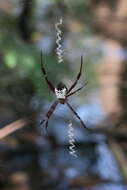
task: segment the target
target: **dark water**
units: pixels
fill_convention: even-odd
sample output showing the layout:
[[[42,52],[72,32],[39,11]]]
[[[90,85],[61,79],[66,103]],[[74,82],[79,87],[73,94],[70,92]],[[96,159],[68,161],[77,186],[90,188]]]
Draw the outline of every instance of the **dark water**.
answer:
[[[18,146],[14,147],[9,145],[1,144],[1,154],[1,161],[3,157],[4,158],[1,164],[1,172],[0,181],[2,185],[0,189],[5,190],[12,190],[13,184],[10,180],[10,176],[17,175],[17,172],[24,172],[28,179],[29,189],[32,190],[40,190],[44,189],[49,190],[115,190],[126,190],[127,186],[124,185],[122,176],[118,167],[118,164],[115,159],[113,155],[106,142],[106,137],[103,135],[91,134],[84,130],[80,124],[67,109],[66,106],[59,106],[49,123],[48,130],[49,134],[44,135],[45,133],[44,128],[39,126],[40,125],[35,126],[40,134],[35,138],[35,133],[33,133],[34,137],[34,140],[27,140],[31,137],[29,132],[26,134],[27,138],[18,137]],[[102,114],[101,104],[98,104],[98,108],[91,100],[90,104],[85,105],[76,110],[85,121],[85,115],[88,119],[88,111],[92,110],[92,115],[93,115],[91,120],[86,120],[87,126],[92,126],[91,123],[95,121],[97,122],[104,118],[104,114]],[[70,154],[68,132],[69,128],[68,125],[71,118],[75,141],[74,142],[75,146],[74,148],[77,158]],[[50,105],[46,104],[45,109],[46,111]],[[42,114],[40,114],[39,118],[43,118]],[[9,188],[2,188],[7,186]],[[15,187],[18,189],[18,186]]]
[[[40,153],[39,158],[39,163],[42,169],[47,172],[48,170],[49,175],[52,176],[55,181],[59,182],[55,187],[55,189],[75,189],[79,190],[83,188],[87,189],[88,187],[80,184],[76,187],[72,185],[72,181],[79,179],[83,177],[84,182],[88,180],[86,179],[91,179],[91,184],[92,184],[92,179],[99,179],[103,182],[98,183],[89,186],[90,189],[99,190],[123,190],[127,189],[127,187],[123,184],[123,180],[117,163],[115,159],[106,142],[106,138],[104,135],[90,134],[82,128],[78,122],[72,121],[74,129],[74,136],[75,140],[74,144],[76,145],[74,149],[76,153],[77,157],[75,157],[70,154],[68,140],[68,132],[69,128],[68,127],[70,116],[73,117],[68,111],[65,106],[60,106],[56,111],[50,122],[49,127],[49,134],[52,134],[55,138],[58,145],[56,149],[52,149],[49,144],[46,148],[44,142],[38,142],[40,146],[45,147],[45,152]],[[105,115],[102,109],[101,104],[97,99],[92,100],[84,106],[80,107],[77,111],[82,118],[88,118],[84,121],[87,123],[87,126],[92,126],[93,122],[96,123],[104,119]],[[47,110],[49,106],[46,105]]]

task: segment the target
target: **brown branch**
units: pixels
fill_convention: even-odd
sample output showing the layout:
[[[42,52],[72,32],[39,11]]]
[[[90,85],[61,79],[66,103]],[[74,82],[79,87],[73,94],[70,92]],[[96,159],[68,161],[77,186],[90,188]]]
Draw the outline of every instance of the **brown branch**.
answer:
[[[100,126],[98,128],[96,127],[92,130],[90,130],[94,133],[99,134],[97,133],[102,134],[103,134],[107,136],[108,137],[112,137],[118,139],[124,139],[122,140],[127,141],[127,132],[118,130],[116,128],[110,129],[109,130],[109,126],[104,126],[106,127]]]
[[[22,128],[28,124],[31,123],[31,119],[29,118],[22,118],[24,119],[20,119],[16,121],[15,121],[10,124],[7,125],[1,129],[0,130],[0,139],[1,139],[14,132],[17,130]],[[33,120],[32,121],[33,123]]]
[[[122,174],[124,178],[125,182],[127,182],[127,159],[125,154],[122,148],[114,139],[110,138],[108,143],[117,161],[121,170]]]
[[[79,187],[83,186],[84,188],[84,186],[89,187],[96,186],[94,185],[105,184],[103,183],[108,184],[109,183],[120,184],[120,181],[116,182],[118,181],[114,181],[109,179],[102,179],[97,177],[91,178],[93,176],[89,176],[89,178],[81,177],[77,177],[73,178],[70,182],[70,186],[73,187]]]
[[[34,2],[36,1],[32,0],[23,0],[22,3],[22,9],[21,13],[19,17],[19,21],[18,25],[20,34],[21,34],[21,36],[23,39],[24,40],[27,42],[31,42],[31,36],[33,31],[32,27],[33,29],[33,26],[31,22],[32,16],[33,16]]]
[[[29,124],[35,123],[36,113],[34,113],[29,117],[20,119],[11,123],[12,124],[9,124],[0,129],[0,139],[1,139],[14,132],[19,129],[24,127],[25,126]],[[119,130],[113,129],[109,129],[109,126],[104,126],[106,127],[101,126],[97,127],[95,125],[94,129],[90,129],[90,132],[96,134],[103,134],[107,136],[107,137],[111,137],[117,139],[117,140],[122,139],[123,141],[127,141],[127,132]]]

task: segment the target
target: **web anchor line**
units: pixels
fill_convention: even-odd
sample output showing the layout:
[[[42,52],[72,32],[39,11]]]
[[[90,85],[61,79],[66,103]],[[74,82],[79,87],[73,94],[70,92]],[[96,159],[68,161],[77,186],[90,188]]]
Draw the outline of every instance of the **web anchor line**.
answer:
[[[58,21],[55,25],[57,37],[56,42],[57,46],[56,51],[56,53],[58,57],[58,63],[62,63],[63,61],[63,52],[61,43],[62,37],[62,33],[60,28],[59,27],[61,24],[62,26],[63,20],[61,19],[60,18],[59,23]]]

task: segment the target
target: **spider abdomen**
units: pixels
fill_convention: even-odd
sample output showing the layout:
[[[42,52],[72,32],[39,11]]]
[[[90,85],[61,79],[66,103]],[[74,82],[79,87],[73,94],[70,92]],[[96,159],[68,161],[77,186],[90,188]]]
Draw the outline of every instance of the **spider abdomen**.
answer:
[[[67,95],[66,90],[67,89],[59,90],[55,89],[55,92],[57,99],[65,99],[66,97],[66,93]]]
[[[57,99],[61,100],[64,99],[65,101],[67,93],[67,88],[64,84],[60,82],[55,89],[55,94],[57,98]]]

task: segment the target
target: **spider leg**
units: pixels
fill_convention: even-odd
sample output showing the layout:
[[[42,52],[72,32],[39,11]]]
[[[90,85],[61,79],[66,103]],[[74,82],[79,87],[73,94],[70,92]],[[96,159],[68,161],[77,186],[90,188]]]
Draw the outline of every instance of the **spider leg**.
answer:
[[[46,119],[43,119],[40,123],[41,126],[46,120],[46,125],[45,126],[47,130],[48,125],[48,121],[55,109],[58,103],[58,101],[55,101],[51,106],[48,112],[46,113],[45,118]]]
[[[46,121],[46,125],[45,126],[47,126],[45,127],[46,133],[48,134],[47,127],[48,127],[48,118],[43,119],[42,121],[40,122],[40,125],[43,125],[44,122]],[[47,120],[47,121],[46,121]]]
[[[51,91],[54,93],[54,86],[53,85],[49,80],[47,76],[47,74],[43,64],[44,60],[42,50],[41,52],[41,70],[43,74],[48,85]]]
[[[83,56],[81,56],[81,61],[80,70],[77,76],[76,80],[69,89],[68,92],[69,93],[76,85],[81,76],[82,72],[83,58]]]
[[[74,94],[79,91],[86,86],[87,83],[84,84],[84,85],[71,93],[66,96],[68,97]]]
[[[77,113],[67,101],[66,103],[69,108],[79,120],[82,125],[84,128],[88,129],[82,120]]]

